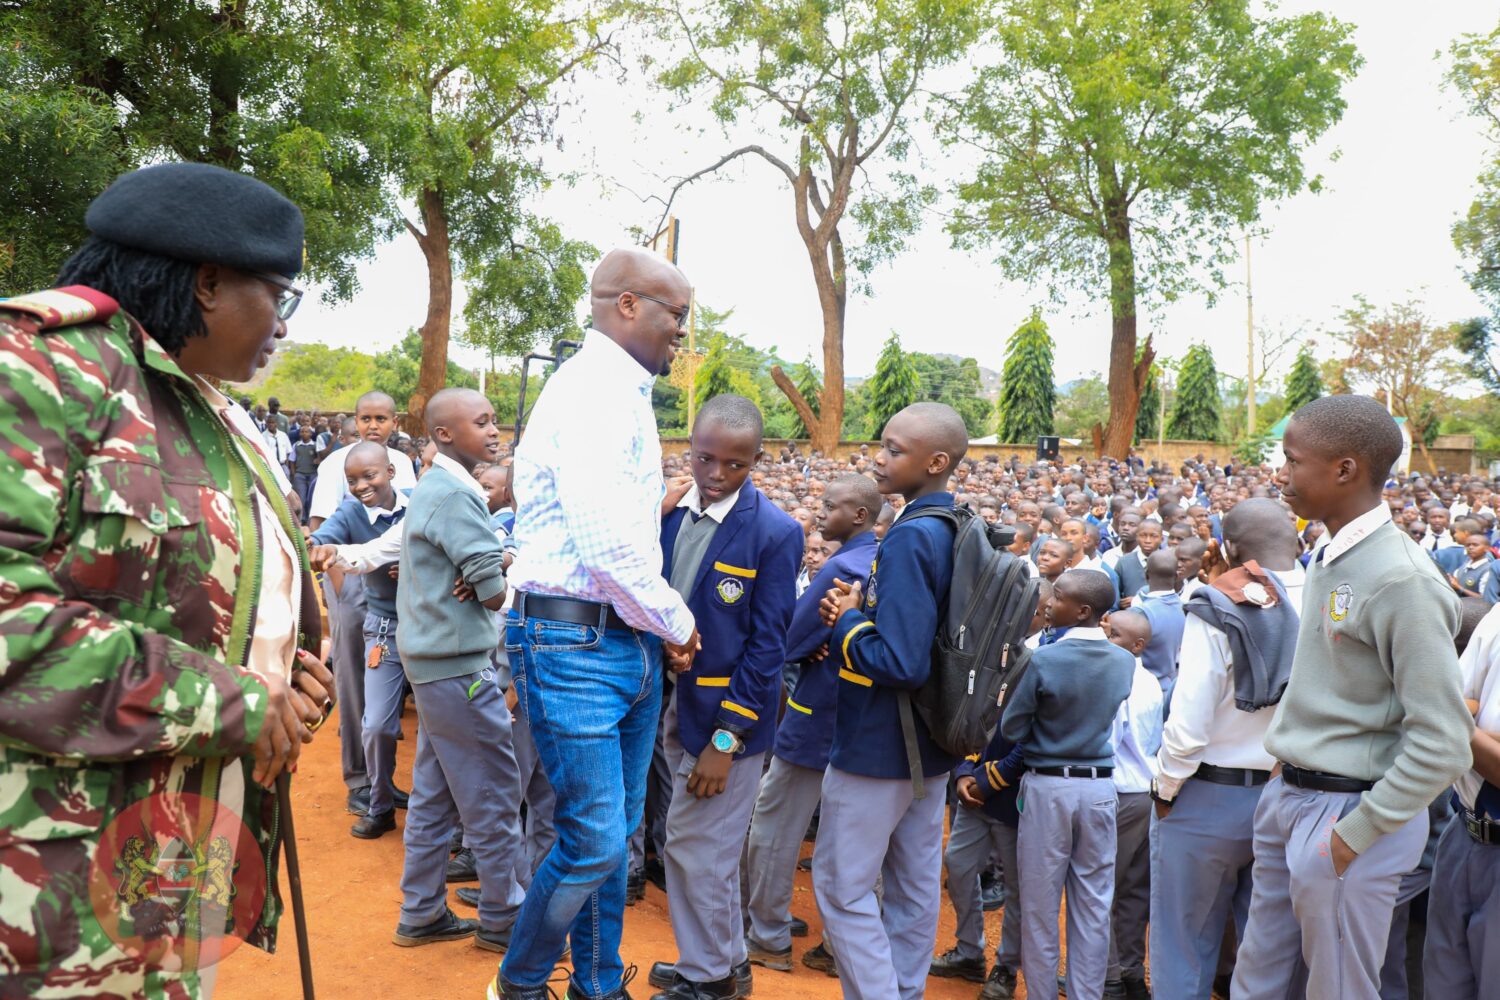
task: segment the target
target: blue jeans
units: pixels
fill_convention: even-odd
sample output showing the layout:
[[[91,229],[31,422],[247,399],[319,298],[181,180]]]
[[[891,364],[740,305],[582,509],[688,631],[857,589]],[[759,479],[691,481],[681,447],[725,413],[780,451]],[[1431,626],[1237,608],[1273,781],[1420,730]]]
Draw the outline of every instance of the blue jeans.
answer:
[[[661,642],[649,634],[518,617],[512,612],[507,623],[506,644],[519,708],[526,713],[542,766],[556,794],[555,821],[558,839],[535,875],[512,932],[511,944],[500,969],[506,980],[522,987],[546,983],[571,936],[574,988],[584,996],[598,996],[620,988],[624,968],[619,954],[630,836],[642,819],[646,778],[658,727],[662,682]]]

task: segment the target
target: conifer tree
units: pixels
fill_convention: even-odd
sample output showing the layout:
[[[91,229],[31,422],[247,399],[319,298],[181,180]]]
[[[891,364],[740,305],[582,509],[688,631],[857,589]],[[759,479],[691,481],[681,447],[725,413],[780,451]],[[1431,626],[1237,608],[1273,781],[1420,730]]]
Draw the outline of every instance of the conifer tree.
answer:
[[[869,384],[870,400],[868,431],[872,438],[878,437],[889,419],[901,410],[920,398],[920,380],[917,368],[901,347],[899,336],[893,331],[884,346]]]
[[[725,336],[719,334],[710,338],[708,350],[694,377],[695,406],[700,409],[708,399],[718,395],[737,391],[734,373],[727,356]]]
[[[1178,378],[1176,395],[1167,427],[1167,437],[1178,440],[1216,440],[1221,432],[1221,400],[1216,369],[1211,351],[1206,345],[1198,344],[1190,348],[1183,360]]]
[[[997,434],[1000,441],[1010,443],[1028,443],[1040,435],[1053,434],[1056,397],[1053,370],[1053,342],[1038,309],[1009,338],[999,397],[996,406],[999,425]]]
[[[1309,348],[1304,347],[1299,353],[1288,376],[1285,389],[1285,412],[1292,415],[1305,404],[1325,394],[1325,388],[1316,363]]]

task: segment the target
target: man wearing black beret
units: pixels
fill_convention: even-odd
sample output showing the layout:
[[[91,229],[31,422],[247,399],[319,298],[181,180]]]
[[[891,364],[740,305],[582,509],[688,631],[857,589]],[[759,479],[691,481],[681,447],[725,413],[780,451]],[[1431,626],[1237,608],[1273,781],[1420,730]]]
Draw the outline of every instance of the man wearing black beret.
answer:
[[[200,164],[165,164],[125,174],[94,201],[84,220],[93,235],[64,266],[56,289],[0,300],[0,781],[0,994],[19,996],[201,997],[209,990],[212,966],[238,940],[269,948],[275,941],[280,820],[272,787],[332,709],[333,679],[313,652],[320,648],[319,611],[302,539],[248,416],[209,381],[245,381],[270,358],[302,293],[291,284],[303,261],[303,221],[297,206],[250,176]]]

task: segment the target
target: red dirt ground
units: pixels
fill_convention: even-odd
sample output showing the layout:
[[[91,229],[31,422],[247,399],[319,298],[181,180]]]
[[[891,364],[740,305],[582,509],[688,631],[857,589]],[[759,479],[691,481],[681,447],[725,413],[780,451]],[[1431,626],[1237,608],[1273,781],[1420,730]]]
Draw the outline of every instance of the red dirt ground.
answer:
[[[400,905],[399,881],[403,855],[400,827],[405,814],[398,812],[398,830],[374,842],[353,839],[348,832],[354,818],[345,812],[335,720],[331,718],[320,737],[305,749],[293,786],[294,814],[308,916],[317,995],[324,1000],[482,1000],[500,956],[464,942],[439,943],[418,948],[401,948],[391,943]],[[237,949],[220,968],[214,1000],[294,1000],[301,996],[297,950],[283,864],[283,898],[288,900],[276,955],[249,948]],[[646,898],[625,914],[623,950],[625,962],[641,969],[630,991],[637,1000],[646,1000],[653,992],[644,979],[651,962],[676,959],[665,894],[650,885]],[[800,965],[791,974],[755,969],[755,1000],[811,1000],[840,997],[837,981]],[[819,939],[819,922],[808,873],[799,871],[792,912],[812,925],[812,936],[794,942],[796,957]],[[926,995],[933,1000],[975,1000],[978,984],[932,978]],[[417,721],[411,708],[404,719],[407,738],[398,744],[397,783],[408,788]],[[954,916],[945,895],[937,942],[940,952],[953,945]],[[986,914],[986,933],[991,946],[998,940],[1000,913]],[[475,911],[458,903],[450,893],[450,903],[458,915],[471,918]]]

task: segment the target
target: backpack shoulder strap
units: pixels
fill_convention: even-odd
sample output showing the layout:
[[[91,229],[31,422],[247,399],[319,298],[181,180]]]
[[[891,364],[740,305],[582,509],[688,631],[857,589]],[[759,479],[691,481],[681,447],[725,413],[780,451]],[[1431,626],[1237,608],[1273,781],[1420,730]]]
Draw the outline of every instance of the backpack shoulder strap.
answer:
[[[920,800],[926,797],[925,783],[919,747],[917,741],[911,691],[901,691],[898,700],[899,714],[912,785],[915,799]]]

